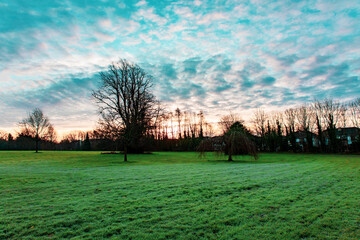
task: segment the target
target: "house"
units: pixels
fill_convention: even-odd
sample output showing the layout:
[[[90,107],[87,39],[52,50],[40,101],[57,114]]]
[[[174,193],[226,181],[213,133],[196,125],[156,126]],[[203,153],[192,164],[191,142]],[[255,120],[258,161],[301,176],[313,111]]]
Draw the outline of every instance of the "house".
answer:
[[[336,138],[340,140],[342,144],[342,146],[348,146],[352,145],[355,140],[359,137],[360,133],[360,129],[355,127],[350,127],[346,128],[340,128],[336,129]]]
[[[302,151],[307,150],[303,148],[306,146],[308,146],[307,141],[308,141],[307,136],[307,132],[303,131],[297,131],[293,133],[295,138],[296,144]],[[318,147],[319,145],[319,141],[317,135],[311,132],[308,132],[309,135],[310,133],[312,143],[311,144],[312,147]]]

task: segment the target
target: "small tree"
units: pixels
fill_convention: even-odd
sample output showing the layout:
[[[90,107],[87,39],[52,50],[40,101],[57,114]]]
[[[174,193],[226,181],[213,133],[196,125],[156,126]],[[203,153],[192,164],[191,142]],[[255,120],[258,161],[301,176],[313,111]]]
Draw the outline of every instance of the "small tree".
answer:
[[[21,127],[23,132],[35,139],[36,146],[35,150],[37,154],[38,153],[39,147],[39,143],[42,138],[46,136],[48,136],[49,132],[53,131],[54,130],[49,120],[38,107],[32,111],[34,112],[29,113],[28,117],[23,120],[19,123]]]

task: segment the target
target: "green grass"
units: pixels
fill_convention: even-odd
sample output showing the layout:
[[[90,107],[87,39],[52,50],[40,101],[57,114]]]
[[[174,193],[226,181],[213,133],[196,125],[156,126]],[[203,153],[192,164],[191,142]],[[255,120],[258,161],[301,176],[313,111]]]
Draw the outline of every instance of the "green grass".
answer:
[[[318,239],[360,239],[360,156],[269,154],[261,154],[257,163],[247,157],[239,157],[236,162],[229,163],[211,154],[204,159],[199,159],[197,153],[159,153],[140,155],[130,155],[128,163],[122,163],[122,155],[102,155],[97,152],[45,152],[37,154],[30,152],[0,152],[0,239],[45,239],[49,238],[100,239],[104,238],[123,239]]]

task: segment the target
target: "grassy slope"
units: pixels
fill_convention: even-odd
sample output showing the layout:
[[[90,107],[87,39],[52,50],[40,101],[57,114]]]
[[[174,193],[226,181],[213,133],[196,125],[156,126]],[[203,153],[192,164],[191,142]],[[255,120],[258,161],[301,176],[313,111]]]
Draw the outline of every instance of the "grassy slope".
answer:
[[[232,163],[217,161],[218,157],[210,155],[205,159],[198,159],[196,153],[157,153],[146,155],[131,155],[128,163],[122,163],[122,155],[103,155],[93,152],[45,152],[38,154],[30,152],[0,152],[0,238],[76,238],[80,239],[109,238],[157,239],[162,238],[196,239],[200,238],[213,239],[255,238],[282,239],[356,239],[360,237],[360,157],[352,156],[301,155],[279,154],[262,154],[258,162],[254,163],[247,158],[239,158],[237,162]]]

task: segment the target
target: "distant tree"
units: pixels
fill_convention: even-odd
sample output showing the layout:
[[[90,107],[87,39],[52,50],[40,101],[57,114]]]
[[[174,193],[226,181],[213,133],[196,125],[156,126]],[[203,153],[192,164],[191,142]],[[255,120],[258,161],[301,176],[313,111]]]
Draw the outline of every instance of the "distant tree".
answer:
[[[57,134],[53,126],[50,125],[48,128],[48,131],[44,134],[43,139],[51,143],[56,143],[57,139]]]
[[[292,108],[285,110],[284,117],[285,115],[285,125],[287,137],[289,138],[291,144],[292,150],[295,152],[297,150],[295,134],[295,129],[296,121],[295,123],[296,110]]]
[[[201,111],[198,113],[199,121],[199,137],[202,138],[204,137],[204,131],[203,127],[204,128],[205,121],[204,117],[205,119],[203,111]]]
[[[181,125],[182,113],[180,109],[178,108],[176,108],[175,113],[176,118],[178,123],[178,138],[180,139],[182,138],[181,131]]]
[[[338,147],[336,136],[336,130],[339,120],[340,122],[341,116],[341,106],[339,102],[332,99],[326,99],[322,102],[323,114],[323,118],[325,121],[326,130],[327,130],[330,142],[330,150],[333,152],[337,152],[339,145]]]
[[[140,67],[123,59],[116,63],[111,64],[107,71],[101,72],[100,75],[102,85],[99,90],[93,91],[92,95],[98,104],[102,120],[101,123],[105,125],[107,130],[115,129],[115,134],[120,134],[123,140],[124,154],[124,161],[127,161],[127,152],[142,152],[143,148],[141,140],[149,126],[153,113],[153,108],[155,101],[155,96],[151,93],[152,83],[152,77],[148,74]]]
[[[183,138],[185,138],[185,139],[189,137],[190,133],[189,128],[190,123],[189,125],[190,120],[189,118],[189,114],[186,110],[185,112],[184,110],[183,115],[184,122],[183,127]]]
[[[340,113],[340,121],[339,119],[341,127],[346,128],[347,126],[348,119],[348,115],[347,113],[349,109],[347,104],[344,103],[340,104],[339,115]]]
[[[350,102],[349,106],[350,116],[349,116],[351,120],[353,126],[359,128],[360,128],[360,98],[358,98]]]
[[[254,142],[250,140],[251,136],[249,131],[247,129],[241,122],[238,121],[233,124],[225,134],[225,151],[224,151],[228,156],[228,161],[232,161],[232,156],[235,155],[250,155],[254,157],[254,159],[257,159],[257,155],[256,146]]]
[[[229,113],[228,115],[222,116],[219,122],[219,125],[224,134],[225,134],[229,131],[231,127],[234,123],[239,122],[243,123],[239,116],[233,113]]]
[[[6,149],[7,145],[6,147],[7,143],[6,145],[7,140],[6,142],[7,138],[7,133],[1,130],[0,131],[0,150]]]
[[[103,150],[107,150],[118,151],[120,146],[124,146],[125,143],[123,142],[124,136],[123,138],[124,134],[123,124],[122,124],[120,119],[118,118],[112,118],[109,114],[108,116],[104,115],[103,114],[99,121],[97,127],[94,131],[94,138],[102,140],[101,141],[101,149]]]
[[[266,145],[266,150],[270,151],[272,152],[277,151],[278,144],[277,141],[277,122],[273,115],[272,117],[271,115],[270,115],[267,121],[266,129],[264,139],[264,141]]]
[[[255,143],[251,139],[251,135],[247,128],[246,128],[241,122],[237,121],[231,125],[228,129],[222,136],[213,138],[208,138],[199,143],[198,150],[202,156],[207,152],[211,152],[214,151],[219,153],[223,153],[228,156],[228,161],[233,161],[233,155],[249,155],[257,159],[258,157]]]
[[[305,105],[297,109],[296,108],[295,114],[298,127],[299,130],[305,132],[306,136],[306,140],[305,147],[307,151],[312,151],[313,144],[312,141],[312,132],[314,124],[314,116],[312,113],[312,108],[309,107]]]
[[[262,151],[264,147],[264,140],[266,129],[266,124],[268,116],[266,114],[263,109],[257,109],[257,110],[254,114],[252,121],[253,122],[256,134],[260,137],[260,147]]]
[[[273,121],[275,125],[276,138],[276,142],[277,150],[283,151],[287,149],[288,145],[286,141],[287,140],[283,138],[283,132],[284,120],[283,113],[278,112],[273,115]]]
[[[9,133],[7,139],[8,143],[9,142],[13,141],[14,138],[11,133]]]
[[[75,131],[72,131],[63,136],[62,141],[74,142],[77,141],[84,141],[86,137],[87,132],[77,130],[73,130]]]
[[[5,147],[9,150],[12,150],[14,148],[13,143],[14,142],[14,138],[11,133],[9,133],[7,139],[7,147]]]
[[[174,139],[175,138],[174,131],[173,119],[174,115],[173,112],[169,112],[170,125],[171,133],[171,138]]]
[[[161,127],[163,127],[163,122],[166,118],[166,113],[164,108],[159,101],[155,101],[154,103],[154,107],[153,116],[151,123],[149,135],[158,140],[162,138],[165,130]]]
[[[84,141],[83,150],[85,151],[89,151],[91,150],[91,146],[90,141],[89,134],[87,131],[86,136],[86,137]]]
[[[36,153],[38,153],[39,147],[39,143],[42,138],[46,136],[49,132],[53,130],[53,128],[48,118],[43,113],[39,108],[37,108],[32,111],[34,112],[29,113],[28,117],[23,120],[19,123],[23,133],[26,135],[30,136],[35,139],[36,146],[35,149]]]
[[[318,138],[320,145],[320,149],[321,151],[325,151],[325,141],[323,133],[324,127],[324,123],[323,114],[324,110],[323,107],[322,102],[318,100],[314,100],[311,107],[312,107],[313,113],[315,119],[315,123],[317,131]]]
[[[6,141],[8,136],[8,134],[4,131],[0,130],[0,140]]]

